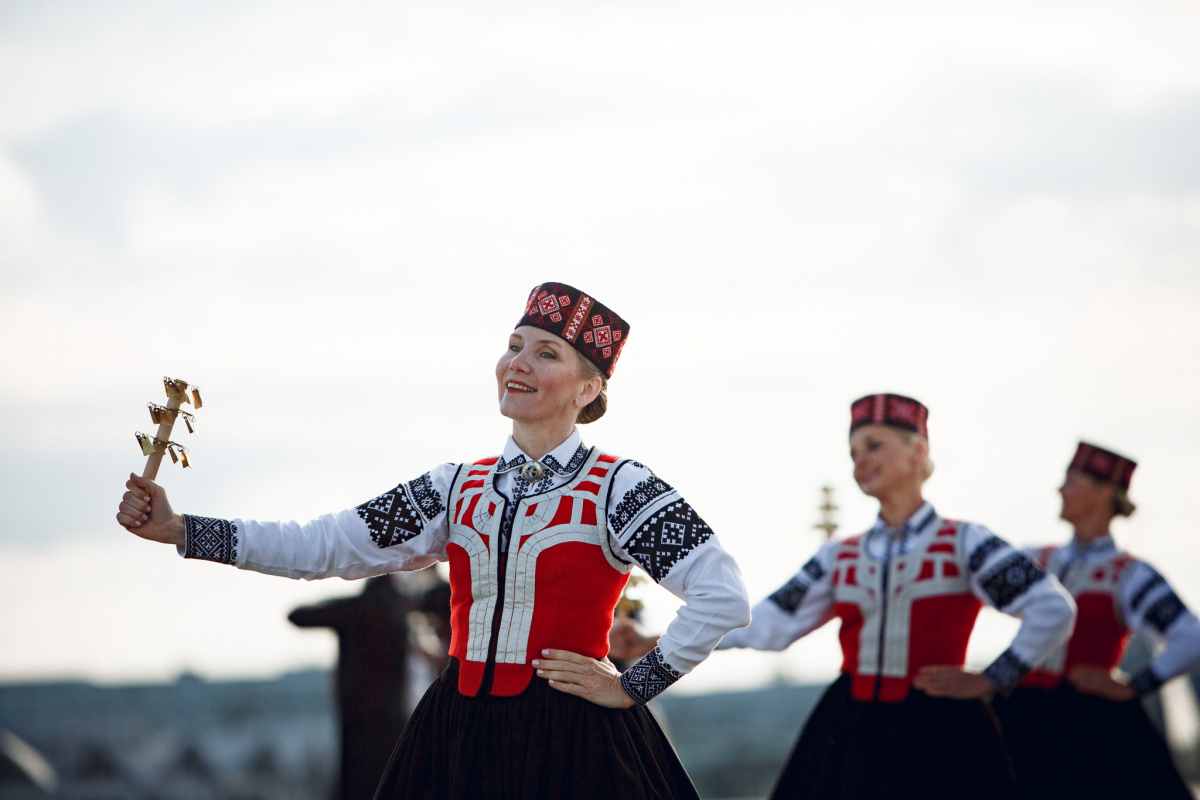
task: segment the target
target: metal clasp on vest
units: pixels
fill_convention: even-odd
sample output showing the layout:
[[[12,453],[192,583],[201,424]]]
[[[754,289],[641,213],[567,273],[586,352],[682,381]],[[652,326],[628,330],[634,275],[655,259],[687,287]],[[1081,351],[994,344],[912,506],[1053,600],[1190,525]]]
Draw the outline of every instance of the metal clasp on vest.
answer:
[[[520,468],[520,472],[523,478],[530,483],[534,484],[541,480],[545,471],[543,465],[536,461],[531,461]]]

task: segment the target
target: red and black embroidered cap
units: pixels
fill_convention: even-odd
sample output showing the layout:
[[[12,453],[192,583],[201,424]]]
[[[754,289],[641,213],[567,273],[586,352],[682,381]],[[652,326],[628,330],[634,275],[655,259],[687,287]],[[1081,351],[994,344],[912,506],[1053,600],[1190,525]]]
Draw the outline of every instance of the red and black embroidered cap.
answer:
[[[614,312],[592,297],[571,286],[560,283],[548,282],[536,286],[530,294],[524,314],[515,327],[530,325],[550,332],[565,340],[591,361],[610,379],[631,327]]]
[[[1137,463],[1130,459],[1110,451],[1085,442],[1080,442],[1074,457],[1068,469],[1081,471],[1100,481],[1112,483],[1127,490]]]
[[[879,424],[915,432],[928,439],[927,421],[928,409],[921,403],[913,398],[894,394],[873,394],[861,398],[852,403],[850,433],[867,424]]]

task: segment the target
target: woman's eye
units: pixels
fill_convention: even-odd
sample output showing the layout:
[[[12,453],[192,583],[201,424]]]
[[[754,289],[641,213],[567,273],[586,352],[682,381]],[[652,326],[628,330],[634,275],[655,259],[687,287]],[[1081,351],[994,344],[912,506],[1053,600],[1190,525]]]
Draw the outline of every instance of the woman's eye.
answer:
[[[867,446],[868,451],[874,451],[878,450],[882,443],[876,442],[869,442]]]
[[[542,358],[547,358],[552,359],[556,357],[554,353],[550,351],[544,351],[541,355]]]
[[[518,352],[521,350],[520,349],[519,345],[515,344],[511,344],[509,347],[510,352]]]

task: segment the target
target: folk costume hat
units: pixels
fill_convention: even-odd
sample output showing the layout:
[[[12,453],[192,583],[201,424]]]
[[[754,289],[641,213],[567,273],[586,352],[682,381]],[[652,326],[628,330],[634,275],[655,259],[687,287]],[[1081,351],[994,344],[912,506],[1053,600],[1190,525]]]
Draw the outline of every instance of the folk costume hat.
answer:
[[[909,397],[893,394],[874,394],[862,397],[852,403],[850,433],[867,424],[879,424],[914,432],[928,440],[927,424],[928,408],[918,401]]]
[[[630,330],[630,326],[613,311],[592,297],[571,286],[562,283],[548,282],[534,287],[529,296],[524,314],[515,327],[530,325],[547,331],[565,340],[600,369],[610,379]]]
[[[1111,483],[1123,489],[1129,489],[1131,477],[1137,465],[1134,461],[1113,452],[1085,442],[1080,442],[1068,470],[1078,470],[1100,481]]]

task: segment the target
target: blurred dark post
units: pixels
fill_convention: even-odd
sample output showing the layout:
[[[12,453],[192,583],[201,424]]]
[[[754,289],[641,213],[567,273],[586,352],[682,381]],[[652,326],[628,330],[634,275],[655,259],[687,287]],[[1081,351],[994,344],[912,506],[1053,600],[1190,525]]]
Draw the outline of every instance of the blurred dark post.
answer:
[[[341,753],[339,787],[336,796],[339,800],[371,800],[392,751],[408,718],[408,652],[410,603],[389,576],[369,578],[361,594],[355,597],[337,599],[295,609],[287,618],[298,627],[331,627],[339,636],[339,653],[337,669],[337,694],[341,718]]]

